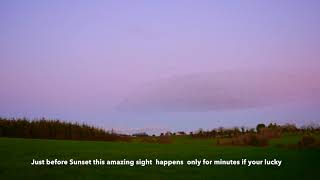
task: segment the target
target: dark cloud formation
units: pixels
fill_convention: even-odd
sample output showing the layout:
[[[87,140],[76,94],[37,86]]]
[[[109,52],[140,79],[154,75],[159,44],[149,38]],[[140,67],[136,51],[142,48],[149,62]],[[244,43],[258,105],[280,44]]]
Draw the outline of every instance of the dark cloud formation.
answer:
[[[133,93],[124,101],[117,108],[123,111],[183,111],[193,112],[208,111],[230,110],[250,108],[281,104],[282,103],[305,101],[316,101],[320,99],[320,85],[315,77],[320,77],[310,72],[300,72],[296,71],[292,72],[258,71],[245,71],[241,72],[231,72],[209,73],[190,74],[181,76],[177,76],[152,82],[148,84],[143,85]]]

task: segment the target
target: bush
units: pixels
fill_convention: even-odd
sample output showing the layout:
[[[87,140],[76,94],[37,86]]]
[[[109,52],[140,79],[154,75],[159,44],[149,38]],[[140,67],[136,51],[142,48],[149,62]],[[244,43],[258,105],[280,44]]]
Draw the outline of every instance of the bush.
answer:
[[[280,128],[261,128],[259,134],[262,135],[263,137],[270,138],[280,138],[282,133]]]
[[[268,144],[268,138],[261,136],[263,135],[253,134],[246,134],[237,137],[229,138],[222,138],[217,140],[217,144],[220,145],[228,145],[245,146],[258,146],[262,147],[263,146],[267,146]]]
[[[250,134],[252,135],[249,135],[248,142],[247,141],[248,145],[255,146],[267,146],[268,144],[268,138],[261,135],[254,134]]]
[[[172,139],[168,136],[161,136],[163,137],[159,137],[157,141],[157,143],[164,144],[171,144],[172,143]]]
[[[303,136],[299,143],[300,146],[305,147],[309,147],[316,143],[316,139],[314,137],[310,136]]]

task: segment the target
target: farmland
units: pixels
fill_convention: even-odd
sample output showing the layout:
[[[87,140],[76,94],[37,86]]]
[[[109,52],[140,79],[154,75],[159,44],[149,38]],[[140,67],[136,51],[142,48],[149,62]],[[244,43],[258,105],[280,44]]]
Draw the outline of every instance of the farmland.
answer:
[[[236,146],[220,146],[216,145],[215,139],[208,138],[200,139],[191,138],[190,136],[174,136],[171,144],[150,143],[142,142],[137,139],[131,142],[123,142],[85,141],[32,139],[8,138],[0,138],[0,179],[100,179],[127,179],[131,178],[140,179],[211,179],[217,178],[222,179],[229,179],[233,178],[242,179],[254,178],[265,179],[313,179],[317,176],[317,172],[320,168],[320,151],[316,149],[278,147],[277,144],[287,144],[296,143],[302,138],[298,135],[284,135],[280,138],[271,140],[270,144],[266,147]],[[33,159],[38,160],[71,160],[129,160],[153,160],[153,164],[143,166],[142,164],[133,166],[127,165],[59,165],[31,165]],[[243,159],[252,160],[282,160],[281,166],[268,166],[256,165],[252,166],[238,165],[216,165],[212,166],[202,165],[187,165],[186,161],[203,160],[239,160]],[[156,159],[160,161],[173,160],[186,162],[182,165],[163,166],[154,164]]]

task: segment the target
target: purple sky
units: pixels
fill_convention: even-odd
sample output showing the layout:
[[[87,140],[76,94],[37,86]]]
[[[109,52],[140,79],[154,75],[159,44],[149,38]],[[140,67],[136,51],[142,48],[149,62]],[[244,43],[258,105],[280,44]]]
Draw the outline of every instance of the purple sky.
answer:
[[[140,128],[152,132],[167,130],[190,130],[200,128],[209,129],[221,126],[252,126],[259,122],[295,123],[300,124],[320,123],[320,2],[316,0],[304,1],[203,1],[79,1],[30,1],[1,0],[0,8],[0,116],[9,117],[19,117],[23,116],[31,118],[44,117],[83,122],[106,128],[114,128],[128,132]]]

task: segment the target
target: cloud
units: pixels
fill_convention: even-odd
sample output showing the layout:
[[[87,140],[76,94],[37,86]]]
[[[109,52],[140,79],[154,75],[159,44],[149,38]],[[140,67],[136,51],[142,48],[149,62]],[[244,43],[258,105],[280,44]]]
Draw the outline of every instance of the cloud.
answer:
[[[260,107],[283,103],[287,103],[293,101],[312,101],[319,100],[320,86],[313,74],[306,72],[297,72],[251,71],[243,72],[197,73],[199,74],[190,74],[172,77],[155,81],[143,85],[124,100],[117,108],[122,111],[140,111],[189,112],[214,111],[241,109]]]

